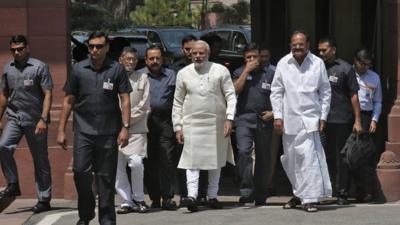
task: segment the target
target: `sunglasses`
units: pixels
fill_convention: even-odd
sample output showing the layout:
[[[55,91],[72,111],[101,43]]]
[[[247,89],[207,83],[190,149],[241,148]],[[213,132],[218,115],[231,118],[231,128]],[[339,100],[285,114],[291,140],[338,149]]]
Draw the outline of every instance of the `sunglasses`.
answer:
[[[93,49],[95,48],[99,50],[100,49],[104,48],[106,45],[107,44],[90,44],[89,43],[88,48],[92,50]]]
[[[22,47],[14,48],[10,48],[10,51],[13,53],[17,51],[17,52],[21,52],[27,47],[24,46]]]

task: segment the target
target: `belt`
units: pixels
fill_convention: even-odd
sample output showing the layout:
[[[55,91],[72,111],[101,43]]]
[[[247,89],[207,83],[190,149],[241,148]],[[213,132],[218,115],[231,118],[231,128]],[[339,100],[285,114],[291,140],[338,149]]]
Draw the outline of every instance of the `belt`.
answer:
[[[369,111],[361,110],[361,114],[368,115],[372,115],[373,113],[373,111]]]

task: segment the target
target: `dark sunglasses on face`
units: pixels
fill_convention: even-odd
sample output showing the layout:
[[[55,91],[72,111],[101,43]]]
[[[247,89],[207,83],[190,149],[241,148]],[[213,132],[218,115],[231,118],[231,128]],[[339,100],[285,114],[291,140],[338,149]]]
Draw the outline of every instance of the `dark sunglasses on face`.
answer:
[[[99,50],[100,49],[101,49],[107,45],[105,44],[90,44],[89,43],[88,48],[92,50],[93,49],[95,48]]]
[[[24,46],[22,47],[14,48],[10,48],[10,51],[13,53],[17,51],[17,52],[21,52],[27,47]]]

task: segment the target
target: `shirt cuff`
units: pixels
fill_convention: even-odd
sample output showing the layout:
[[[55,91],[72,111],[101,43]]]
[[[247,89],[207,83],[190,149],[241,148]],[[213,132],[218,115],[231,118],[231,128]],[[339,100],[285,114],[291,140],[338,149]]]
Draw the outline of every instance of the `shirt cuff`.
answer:
[[[379,119],[379,116],[375,115],[374,114],[372,120],[378,123]]]
[[[175,125],[173,129],[174,131],[175,132],[183,130],[182,129],[182,125]]]
[[[328,114],[322,114],[320,118],[320,120],[327,121]]]
[[[234,119],[234,115],[228,114],[226,117],[227,120],[229,120],[233,121]]]
[[[277,112],[273,111],[274,120],[275,119],[283,119],[283,117],[281,112]]]

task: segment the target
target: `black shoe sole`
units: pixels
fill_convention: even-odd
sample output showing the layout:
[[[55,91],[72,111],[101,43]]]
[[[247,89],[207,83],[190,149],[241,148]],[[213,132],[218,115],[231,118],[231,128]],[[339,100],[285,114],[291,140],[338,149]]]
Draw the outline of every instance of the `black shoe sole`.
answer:
[[[12,197],[5,197],[1,199],[0,200],[0,213],[10,205],[12,204],[12,202],[17,198],[14,196]]]

